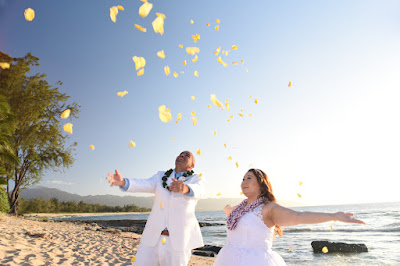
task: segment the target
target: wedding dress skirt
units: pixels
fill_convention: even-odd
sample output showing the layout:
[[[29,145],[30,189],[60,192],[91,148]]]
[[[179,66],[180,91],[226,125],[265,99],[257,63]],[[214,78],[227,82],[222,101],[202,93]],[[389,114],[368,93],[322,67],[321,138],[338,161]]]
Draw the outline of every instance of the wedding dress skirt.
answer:
[[[227,229],[227,243],[220,251],[215,261],[214,266],[276,266],[286,265],[282,257],[275,252],[271,250],[274,236],[274,231],[275,227],[268,228],[263,221],[261,212],[263,204],[242,216],[239,221],[236,228],[232,230]]]

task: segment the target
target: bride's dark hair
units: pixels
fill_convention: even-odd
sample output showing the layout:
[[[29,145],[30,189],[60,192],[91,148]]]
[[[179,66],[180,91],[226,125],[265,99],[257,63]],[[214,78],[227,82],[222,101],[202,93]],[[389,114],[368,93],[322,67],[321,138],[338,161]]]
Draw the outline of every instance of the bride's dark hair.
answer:
[[[269,179],[266,173],[265,173],[261,170],[252,168],[247,172],[252,172],[256,177],[261,189],[261,193],[260,197],[264,197],[269,201],[276,202],[276,199],[273,193],[273,190]],[[275,225],[275,230],[278,234],[279,236],[283,236],[283,231],[279,225]]]

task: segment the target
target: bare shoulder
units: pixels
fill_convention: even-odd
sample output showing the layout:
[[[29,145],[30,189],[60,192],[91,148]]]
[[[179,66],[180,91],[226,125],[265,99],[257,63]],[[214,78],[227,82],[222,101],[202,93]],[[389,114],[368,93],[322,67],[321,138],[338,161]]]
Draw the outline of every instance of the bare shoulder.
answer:
[[[262,213],[264,217],[268,216],[271,211],[278,206],[280,206],[277,203],[273,202],[268,202],[264,204],[262,208]]]

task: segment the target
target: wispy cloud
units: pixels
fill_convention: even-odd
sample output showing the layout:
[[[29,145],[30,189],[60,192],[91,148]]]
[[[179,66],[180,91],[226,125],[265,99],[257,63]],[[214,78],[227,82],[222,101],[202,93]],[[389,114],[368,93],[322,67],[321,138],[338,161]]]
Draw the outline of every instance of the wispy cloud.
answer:
[[[75,183],[69,182],[67,182],[59,180],[49,180],[51,181],[47,181],[47,183],[59,185],[72,185]]]

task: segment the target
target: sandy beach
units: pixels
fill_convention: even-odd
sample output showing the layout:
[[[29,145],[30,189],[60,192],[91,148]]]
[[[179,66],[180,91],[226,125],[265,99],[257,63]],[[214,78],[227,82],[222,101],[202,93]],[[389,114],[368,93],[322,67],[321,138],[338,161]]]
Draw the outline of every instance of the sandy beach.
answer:
[[[141,235],[129,232],[101,231],[96,231],[98,225],[90,224],[77,224],[69,222],[56,222],[38,219],[32,216],[16,217],[0,214],[0,265],[113,265],[131,265],[131,260],[135,256]],[[206,265],[213,265],[215,258],[209,258],[192,255],[189,265],[195,266]],[[43,217],[47,215],[39,215]]]

